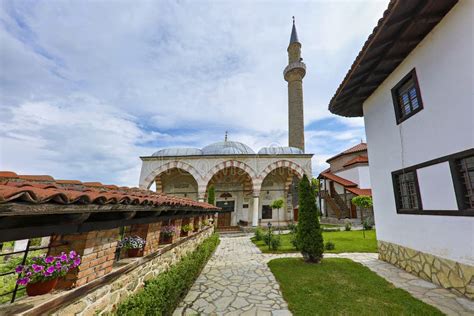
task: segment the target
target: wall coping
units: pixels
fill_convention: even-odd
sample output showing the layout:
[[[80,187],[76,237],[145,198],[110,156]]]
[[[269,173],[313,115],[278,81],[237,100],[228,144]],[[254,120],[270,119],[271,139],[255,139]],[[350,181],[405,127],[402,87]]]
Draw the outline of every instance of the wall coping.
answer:
[[[68,290],[63,290],[35,297],[30,297],[26,296],[13,303],[0,307],[0,314],[7,315],[40,315],[46,313],[55,311],[67,303],[70,303],[90,293],[104,285],[114,281],[126,273],[130,272],[144,264],[166,253],[184,243],[195,238],[213,228],[211,225],[189,236],[179,238],[175,243],[165,245],[155,252],[143,257],[135,258],[125,258],[118,262],[119,266],[117,266],[109,273],[101,277],[79,287]]]

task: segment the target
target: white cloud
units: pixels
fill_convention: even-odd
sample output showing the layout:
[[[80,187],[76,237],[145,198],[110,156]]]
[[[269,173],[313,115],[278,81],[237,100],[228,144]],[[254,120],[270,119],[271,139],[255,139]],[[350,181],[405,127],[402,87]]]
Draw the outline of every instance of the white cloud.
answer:
[[[299,35],[303,45],[303,57],[308,69],[304,82],[305,123],[334,116],[327,111],[329,101],[363,43],[381,15],[387,1],[296,2],[292,1],[266,2],[242,1],[237,7],[234,2],[150,1],[136,1],[132,7],[127,0],[91,2],[2,1],[0,11],[0,120],[7,128],[1,139],[2,168],[31,173],[49,173],[58,176],[136,185],[140,162],[137,156],[150,154],[162,146],[202,146],[213,141],[221,140],[225,130],[230,130],[230,139],[246,142],[255,150],[273,143],[285,144],[287,140],[287,89],[281,72],[287,63],[286,51],[291,25],[291,14],[296,16]],[[332,132],[333,146],[320,135],[307,136],[307,149],[322,157],[361,137],[362,119],[339,119],[347,128]]]

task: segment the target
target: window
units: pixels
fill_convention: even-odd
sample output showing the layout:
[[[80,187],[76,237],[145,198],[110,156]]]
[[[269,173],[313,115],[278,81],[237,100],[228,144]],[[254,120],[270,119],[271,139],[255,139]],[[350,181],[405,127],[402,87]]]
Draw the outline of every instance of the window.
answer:
[[[272,219],[272,208],[268,205],[263,205],[262,208],[262,219]]]
[[[421,208],[420,198],[418,187],[417,179],[416,175],[416,171],[409,171],[411,172],[402,173],[395,175],[394,179],[395,183],[395,192],[397,205],[397,209],[408,210],[417,210]]]
[[[463,209],[474,209],[474,156],[470,156],[457,160],[457,165],[459,177],[459,181],[461,185],[460,188],[460,193],[462,201],[461,205]]]
[[[399,124],[413,115],[423,109],[423,106],[419,87],[415,69],[413,69],[410,73],[403,78],[392,90],[392,96],[395,109],[397,124]]]

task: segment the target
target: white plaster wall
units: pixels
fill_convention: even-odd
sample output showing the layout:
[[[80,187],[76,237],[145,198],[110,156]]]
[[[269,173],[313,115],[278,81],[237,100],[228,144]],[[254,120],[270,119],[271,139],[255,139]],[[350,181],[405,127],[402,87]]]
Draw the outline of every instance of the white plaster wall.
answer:
[[[359,174],[358,167],[351,167],[353,168],[348,168],[337,172],[334,174],[343,178],[351,181],[355,183],[359,184]]]
[[[448,161],[440,164],[433,165],[423,168],[417,170],[417,175],[420,189],[420,193],[422,201],[423,209],[428,210],[435,210],[439,209],[446,210],[458,210],[458,209],[454,187]]]
[[[364,115],[369,151],[370,171],[378,239],[394,243],[468,264],[474,265],[474,217],[411,215],[397,215],[396,210],[391,175],[392,171],[474,147],[473,57],[474,1],[460,1],[364,103]],[[415,66],[416,68],[424,106],[423,110],[397,126],[390,90]],[[439,185],[447,189],[452,183],[440,182]]]
[[[357,169],[358,169],[359,177],[359,183],[358,181],[359,188],[364,189],[369,189],[371,188],[370,175],[370,171],[369,166],[358,166]]]

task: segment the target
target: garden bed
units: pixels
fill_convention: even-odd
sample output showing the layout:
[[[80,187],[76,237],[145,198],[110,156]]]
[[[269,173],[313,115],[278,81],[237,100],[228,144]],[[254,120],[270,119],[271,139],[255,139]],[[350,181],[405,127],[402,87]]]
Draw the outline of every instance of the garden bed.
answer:
[[[268,265],[280,284],[284,299],[288,302],[289,308],[294,315],[443,315],[439,310],[413,297],[406,291],[398,288],[359,263],[353,262],[352,260],[335,258],[325,259],[319,264],[309,264],[298,258],[273,259]]]
[[[335,244],[335,249],[331,250],[327,250],[324,252],[331,253],[360,252],[365,253],[373,253],[377,252],[377,245],[376,234],[374,230],[365,231],[366,238],[363,237],[363,231],[347,231],[323,232],[323,236],[324,242],[330,241]],[[281,234],[281,247],[276,251],[271,251],[263,241],[258,241],[252,238],[252,242],[264,253],[285,253],[298,252],[291,242],[291,234]]]

